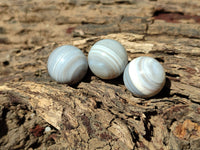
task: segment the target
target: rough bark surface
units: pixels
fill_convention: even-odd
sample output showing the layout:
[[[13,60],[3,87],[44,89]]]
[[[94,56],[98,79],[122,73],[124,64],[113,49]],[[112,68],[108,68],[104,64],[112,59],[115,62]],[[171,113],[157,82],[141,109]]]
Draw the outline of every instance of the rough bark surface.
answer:
[[[128,0],[73,0],[63,1],[45,0],[41,2],[36,0],[26,2],[18,0],[0,2],[0,49],[0,120],[1,130],[0,137],[1,149],[39,148],[46,147],[53,149],[101,149],[105,150],[130,149],[158,149],[163,150],[174,149],[178,150],[187,149],[197,150],[200,146],[200,43],[200,4],[198,0]],[[148,99],[136,98],[124,87],[122,76],[112,80],[100,80],[89,71],[85,77],[79,84],[72,86],[57,83],[49,77],[46,67],[46,63],[49,55],[54,48],[64,44],[71,44],[78,47],[87,55],[91,46],[97,41],[106,38],[116,39],[125,47],[128,53],[129,61],[138,56],[150,56],[155,58],[165,67],[167,82],[162,91],[155,97]],[[54,128],[50,135],[40,136],[43,132],[44,128],[35,125],[43,118],[43,127],[47,121]],[[10,137],[14,134],[21,135],[18,139]],[[37,115],[37,120],[30,119],[33,114]],[[33,133],[34,137],[23,135]],[[57,129],[61,134],[58,139],[59,133],[55,134]],[[50,142],[49,138],[55,140]],[[8,141],[9,137],[13,140]]]

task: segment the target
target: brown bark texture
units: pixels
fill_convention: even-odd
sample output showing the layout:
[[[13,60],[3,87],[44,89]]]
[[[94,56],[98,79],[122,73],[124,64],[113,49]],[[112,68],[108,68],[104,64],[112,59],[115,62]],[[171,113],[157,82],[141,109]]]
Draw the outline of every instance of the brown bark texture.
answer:
[[[132,149],[145,150],[152,150],[156,149],[163,150],[177,150],[188,149],[197,150],[200,146],[200,28],[200,5],[199,0],[107,0],[70,0],[66,1],[62,0],[57,1],[51,0],[38,1],[34,0],[25,2],[18,0],[14,1],[0,1],[0,103],[0,112],[1,122],[6,121],[5,114],[5,107],[8,113],[10,107],[14,104],[24,104],[45,120],[59,131],[63,140],[59,145],[49,146],[49,149],[64,148],[62,149],[117,150]],[[150,56],[156,58],[164,67],[166,74],[166,84],[162,91],[154,97],[147,99],[134,97],[124,86],[122,76],[111,80],[102,80],[97,77],[89,70],[85,77],[79,84],[71,86],[64,84],[59,84],[52,80],[48,74],[46,67],[48,57],[52,50],[59,46],[66,44],[70,44],[78,47],[87,55],[91,47],[96,41],[107,38],[114,39],[120,42],[126,48],[129,61],[139,56]],[[14,144],[3,145],[3,135],[0,134],[1,148],[5,148],[12,149]],[[1,123],[2,129],[6,124]],[[26,141],[22,137],[21,141]],[[27,148],[23,146],[19,148]]]

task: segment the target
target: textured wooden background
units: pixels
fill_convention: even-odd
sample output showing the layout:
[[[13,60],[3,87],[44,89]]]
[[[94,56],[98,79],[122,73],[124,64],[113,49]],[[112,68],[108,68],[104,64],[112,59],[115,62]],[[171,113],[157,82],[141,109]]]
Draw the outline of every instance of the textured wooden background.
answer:
[[[199,0],[104,0],[48,0],[40,1],[36,0],[26,1],[10,1],[0,2],[0,107],[1,122],[8,131],[0,137],[1,148],[15,148],[18,143],[23,143],[16,148],[34,148],[27,144],[26,136],[14,143],[6,142],[4,136],[12,134],[24,134],[7,125],[10,119],[8,115],[11,109],[17,110],[20,105],[28,106],[27,111],[35,110],[37,115],[60,131],[62,140],[55,140],[54,145],[48,145],[48,149],[102,149],[106,150],[129,149],[158,149],[163,150],[174,149],[178,150],[187,149],[197,150],[200,146],[200,35],[200,4]],[[89,71],[84,79],[78,84],[74,86],[69,86],[65,84],[58,84],[49,77],[46,67],[46,63],[49,55],[53,49],[64,44],[71,44],[78,47],[87,55],[90,48],[96,41],[106,38],[116,39],[123,44],[128,53],[129,61],[138,56],[150,56],[156,58],[165,68],[167,81],[165,86],[159,95],[149,99],[136,98],[127,90],[123,84],[122,76],[112,80],[102,80],[96,77]],[[21,128],[24,123],[16,127]],[[24,132],[28,129],[22,128]],[[35,148],[40,149],[41,145]]]

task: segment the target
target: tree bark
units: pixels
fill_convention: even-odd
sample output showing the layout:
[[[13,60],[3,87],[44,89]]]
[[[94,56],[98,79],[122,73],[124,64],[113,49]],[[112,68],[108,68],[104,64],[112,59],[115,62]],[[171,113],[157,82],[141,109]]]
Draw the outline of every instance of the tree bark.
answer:
[[[70,149],[196,149],[200,147],[200,58],[200,26],[199,21],[200,7],[198,0],[191,2],[186,0],[183,2],[162,0],[154,2],[149,1],[145,3],[126,1],[123,8],[119,8],[119,12],[125,13],[120,17],[118,12],[112,14],[112,17],[101,17],[110,9],[116,10],[116,3],[120,3],[120,1],[113,1],[113,5],[106,5],[102,0],[100,9],[104,10],[101,16],[95,16],[96,11],[89,17],[84,25],[78,25],[72,34],[79,37],[71,40],[49,44],[42,46],[34,47],[29,51],[24,49],[19,54],[16,49],[10,51],[9,65],[3,64],[7,61],[4,56],[9,52],[1,52],[2,62],[0,81],[0,96],[7,96],[11,102],[24,103],[31,106],[38,114],[62,133],[66,140],[65,146]],[[148,99],[136,98],[124,87],[122,76],[112,80],[102,80],[95,76],[89,71],[85,77],[79,84],[72,86],[64,84],[58,84],[49,77],[46,67],[47,58],[51,51],[58,46],[65,44],[71,44],[78,47],[87,55],[91,46],[97,41],[106,38],[118,40],[127,49],[129,61],[139,56],[150,56],[155,58],[164,66],[166,73],[166,84],[162,91],[155,97]],[[136,7],[133,10],[138,16],[127,13],[133,9],[128,6],[143,6],[144,11]],[[73,9],[86,9],[90,5],[80,4]],[[184,2],[189,6],[185,9],[183,8]],[[87,4],[95,3],[92,1],[87,1]]]

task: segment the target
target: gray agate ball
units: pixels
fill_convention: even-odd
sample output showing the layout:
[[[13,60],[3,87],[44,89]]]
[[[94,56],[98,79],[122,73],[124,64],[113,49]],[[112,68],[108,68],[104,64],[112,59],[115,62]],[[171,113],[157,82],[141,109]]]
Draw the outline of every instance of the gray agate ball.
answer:
[[[95,43],[91,48],[88,55],[88,61],[89,67],[93,73],[97,76],[102,79],[112,79],[117,77],[121,75],[125,68],[128,62],[128,58],[127,53],[125,49],[118,41],[110,39],[104,39]]]
[[[65,45],[57,48],[51,53],[48,59],[47,67],[48,69],[49,75],[56,81],[60,83],[64,83],[73,84],[77,83],[84,77],[87,72],[88,66],[87,59],[86,57],[81,50],[73,46],[69,45]]]
[[[153,96],[159,93],[162,89],[165,84],[165,73],[164,69],[160,63],[155,59],[150,57],[141,56],[132,60],[127,66],[124,72],[123,77],[124,83],[127,89],[133,93],[133,95],[137,96],[138,97],[148,98]]]

